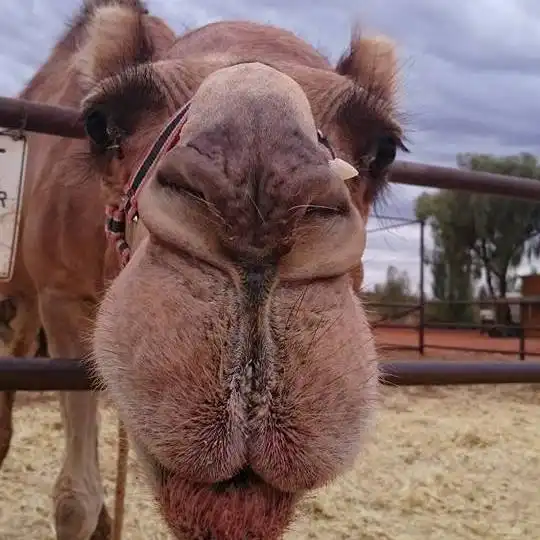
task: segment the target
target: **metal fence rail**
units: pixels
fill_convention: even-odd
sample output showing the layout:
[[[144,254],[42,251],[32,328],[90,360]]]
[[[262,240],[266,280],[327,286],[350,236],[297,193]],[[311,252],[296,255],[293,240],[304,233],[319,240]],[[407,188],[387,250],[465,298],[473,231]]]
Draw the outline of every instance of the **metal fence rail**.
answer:
[[[540,362],[521,363],[503,362],[450,362],[446,361],[432,362],[380,362],[381,383],[394,386],[446,385],[497,384],[528,383],[540,383]],[[24,358],[0,357],[0,391],[10,391],[15,390],[32,391],[98,390],[102,389],[96,377],[92,377],[84,363],[76,359]]]
[[[84,138],[85,134],[80,113],[77,109],[54,106],[19,99],[0,97],[0,127],[14,129],[19,129],[46,134],[74,138]]]
[[[489,173],[464,171],[453,168],[427,165],[418,163],[398,161],[393,165],[390,180],[395,183],[449,189],[456,189],[521,198],[540,200],[540,182],[535,180]],[[80,111],[72,108],[58,107],[12,98],[0,97],[0,127],[17,129],[22,128],[27,130],[45,134],[76,138],[84,138],[84,131]]]

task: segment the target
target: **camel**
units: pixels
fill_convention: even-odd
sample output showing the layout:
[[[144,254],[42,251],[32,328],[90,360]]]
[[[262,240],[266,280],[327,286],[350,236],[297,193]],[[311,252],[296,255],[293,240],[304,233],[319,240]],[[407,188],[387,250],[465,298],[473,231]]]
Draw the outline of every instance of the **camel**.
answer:
[[[272,26],[243,21],[213,23],[178,36],[138,0],[88,0],[20,97],[80,109],[87,135],[86,141],[31,134],[18,257],[12,281],[0,287],[0,295],[14,307],[3,323],[11,332],[2,334],[4,353],[22,357],[32,352],[40,326],[45,331],[50,357],[85,358],[117,407],[168,527],[177,539],[279,539],[290,524],[299,500],[308,492],[330,482],[351,467],[360,452],[377,398],[378,371],[372,335],[356,290],[361,286],[365,226],[370,209],[387,185],[388,172],[398,149],[406,150],[397,110],[397,69],[393,44],[384,38],[363,38],[357,32],[336,66],[295,34]],[[65,432],[65,456],[53,493],[57,539],[109,538],[110,528],[98,462],[98,393],[62,392],[59,397]],[[0,411],[4,440],[11,438],[11,405],[7,396]]]

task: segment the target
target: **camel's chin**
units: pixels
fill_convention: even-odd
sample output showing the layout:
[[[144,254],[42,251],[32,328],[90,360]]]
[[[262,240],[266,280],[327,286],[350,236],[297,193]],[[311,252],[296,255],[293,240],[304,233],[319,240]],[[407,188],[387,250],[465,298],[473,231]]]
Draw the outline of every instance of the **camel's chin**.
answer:
[[[295,504],[299,498],[298,494],[283,492],[271,486],[247,469],[231,480],[210,485],[192,482],[171,471],[159,471],[159,480],[155,483],[156,495],[162,513],[172,533],[180,540],[206,539],[211,540],[276,540],[281,538],[293,516]]]

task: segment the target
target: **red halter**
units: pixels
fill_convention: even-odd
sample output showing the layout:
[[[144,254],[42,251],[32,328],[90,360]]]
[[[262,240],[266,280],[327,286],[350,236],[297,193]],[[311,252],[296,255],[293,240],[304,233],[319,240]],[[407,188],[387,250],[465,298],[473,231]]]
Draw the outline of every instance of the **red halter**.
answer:
[[[181,131],[185,123],[187,110],[190,104],[189,102],[174,114],[136,168],[134,173],[124,188],[124,194],[119,204],[106,205],[106,219],[105,230],[107,237],[114,241],[123,267],[129,262],[131,251],[126,239],[126,225],[128,221],[135,221],[138,215],[137,210],[137,197],[143,187],[162,157],[178,143]]]

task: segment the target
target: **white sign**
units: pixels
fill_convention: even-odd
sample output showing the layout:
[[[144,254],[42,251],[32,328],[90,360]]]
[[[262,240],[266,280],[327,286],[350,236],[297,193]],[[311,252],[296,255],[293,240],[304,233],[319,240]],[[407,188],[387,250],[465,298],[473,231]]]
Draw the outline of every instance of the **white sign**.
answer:
[[[18,241],[18,232],[21,215],[26,163],[27,145],[25,137],[17,139],[6,133],[0,127],[0,281],[8,281],[12,278]]]

